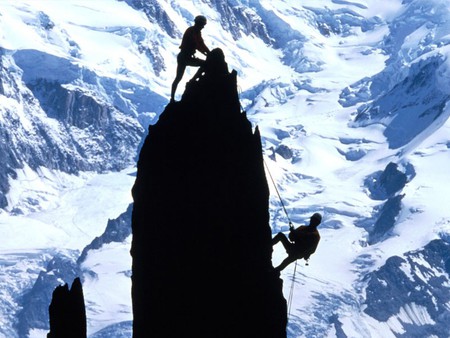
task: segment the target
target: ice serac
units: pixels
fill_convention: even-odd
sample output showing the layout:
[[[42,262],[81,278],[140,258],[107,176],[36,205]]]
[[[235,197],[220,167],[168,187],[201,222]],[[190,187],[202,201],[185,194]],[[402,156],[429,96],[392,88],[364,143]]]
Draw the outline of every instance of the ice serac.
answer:
[[[199,80],[188,84],[180,102],[170,102],[156,124],[149,127],[149,132],[139,157],[137,177],[133,189],[134,206],[132,216],[132,274],[133,338],[148,337],[286,337],[287,314],[281,279],[272,272],[271,255],[271,231],[269,225],[269,192],[264,170],[259,130],[253,129],[245,114],[241,112],[237,89],[236,71],[230,73],[221,65],[222,72],[207,71]]]

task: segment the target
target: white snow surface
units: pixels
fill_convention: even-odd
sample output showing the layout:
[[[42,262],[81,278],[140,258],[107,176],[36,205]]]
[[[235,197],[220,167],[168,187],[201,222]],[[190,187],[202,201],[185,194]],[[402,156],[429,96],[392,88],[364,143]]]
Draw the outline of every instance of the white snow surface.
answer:
[[[222,30],[217,12],[204,1],[168,1],[158,0],[181,32],[191,24],[182,13],[189,12],[192,17],[202,12],[209,19],[202,35],[207,45],[224,49],[229,68],[237,70],[240,90],[244,92],[265,81],[280,84],[274,87],[267,85],[248,107],[247,116],[261,131],[266,162],[295,225],[304,224],[314,211],[324,215],[319,247],[307,267],[303,260],[297,263],[295,283],[293,279],[294,263],[283,271],[285,298],[294,284],[289,330],[290,337],[296,337],[303,323],[322,328],[329,338],[336,336],[335,328],[316,318],[314,313],[321,312],[325,318],[337,313],[347,335],[353,337],[391,337],[404,331],[400,321],[433,324],[425,308],[414,304],[409,304],[387,322],[381,323],[363,313],[362,275],[382,266],[389,257],[420,248],[430,241],[450,232],[449,164],[450,122],[445,120],[432,134],[423,133],[412,146],[405,146],[405,151],[388,148],[382,123],[359,128],[351,127],[359,104],[343,108],[339,103],[339,96],[345,88],[366,77],[374,76],[385,69],[388,56],[380,47],[380,42],[389,31],[388,23],[404,13],[407,5],[400,0],[362,0],[346,1],[318,0],[290,1],[259,1],[262,6],[301,33],[305,40],[302,54],[321,63],[321,70],[314,72],[296,72],[282,60],[282,51],[264,43],[252,34],[234,40],[229,32]],[[10,50],[34,49],[65,58],[105,76],[119,79],[126,78],[168,97],[175,70],[179,41],[163,34],[160,27],[150,23],[145,16],[122,1],[106,0],[17,0],[1,1],[0,32],[0,47]],[[24,256],[15,253],[37,253],[41,250],[59,248],[81,250],[104,231],[107,221],[120,215],[132,200],[130,192],[134,179],[132,168],[116,173],[82,173],[76,176],[41,168],[36,172],[26,166],[11,183],[8,210],[0,210],[0,256],[17,265]],[[87,307],[88,333],[92,334],[109,325],[132,319],[129,271],[131,267],[130,239],[122,243],[112,243],[90,253],[83,266],[96,274],[85,276],[84,291]],[[417,176],[403,189],[402,211],[393,230],[394,235],[374,245],[367,245],[367,231],[354,225],[358,219],[369,216],[380,202],[371,200],[363,183],[365,177],[385,167],[390,161],[413,164]],[[333,34],[324,37],[306,20],[308,7],[331,10],[346,9],[366,18],[379,17],[382,23],[365,33],[359,28],[352,28],[349,36]],[[138,52],[129,32],[131,28],[141,29],[150,36],[165,38],[162,51],[167,68],[156,77],[148,60]],[[283,214],[273,185],[270,181],[273,233],[287,229],[287,219]],[[417,48],[421,39],[432,33],[427,26],[421,26],[410,33],[400,52]],[[51,35],[38,27],[39,13],[46,13],[55,25]],[[285,159],[272,151],[280,145],[289,146],[299,160]],[[367,154],[357,161],[348,160],[339,151],[362,150]],[[273,262],[275,266],[285,257],[281,244],[274,249]],[[0,283],[9,284],[13,276],[1,266]],[[10,315],[0,308],[0,324],[12,326]],[[370,263],[362,270],[352,263],[363,255]],[[178,97],[194,70],[189,68],[178,88]],[[45,337],[46,331],[37,329],[30,332],[30,337]],[[440,37],[450,36],[449,25],[441,26]],[[442,79],[448,79],[448,61],[441,69]],[[76,55],[71,54],[72,41],[78,46]],[[24,278],[23,288],[30,286],[30,277]],[[21,274],[26,274],[26,266],[17,266]],[[353,139],[351,143],[343,143],[340,139]],[[33,262],[39,266],[41,256]],[[448,89],[448,81],[443,81],[443,86]],[[440,53],[450,53],[443,48]],[[300,83],[310,87],[295,86]],[[31,275],[36,276],[36,266]]]

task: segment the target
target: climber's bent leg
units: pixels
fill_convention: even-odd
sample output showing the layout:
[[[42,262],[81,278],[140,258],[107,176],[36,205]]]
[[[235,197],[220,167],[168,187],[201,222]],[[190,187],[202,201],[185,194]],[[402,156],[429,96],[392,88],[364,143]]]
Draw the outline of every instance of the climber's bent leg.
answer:
[[[276,244],[281,241],[287,253],[288,252],[289,254],[292,244],[283,233],[279,232],[272,240],[272,246]]]
[[[285,259],[284,259],[282,263],[277,267],[273,270],[280,272],[281,271],[290,264],[296,260],[296,258],[291,256],[289,256]]]

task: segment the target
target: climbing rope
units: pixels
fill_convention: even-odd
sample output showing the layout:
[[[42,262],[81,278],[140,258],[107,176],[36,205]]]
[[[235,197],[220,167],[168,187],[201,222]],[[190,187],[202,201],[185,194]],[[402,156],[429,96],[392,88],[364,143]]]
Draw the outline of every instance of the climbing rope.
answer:
[[[291,284],[287,307],[288,307],[288,320],[289,320],[291,312],[292,302],[294,294],[295,285],[296,277],[297,264],[297,260],[296,259]],[[263,158],[263,161],[273,185],[276,191],[281,204],[284,211],[289,222],[290,229],[291,228],[293,228],[293,225],[284,204],[278,189],[272,176],[267,164]]]
[[[288,299],[288,320],[290,319],[291,309],[293,297],[294,291],[295,281],[296,277],[297,261],[295,261],[294,271],[292,279],[292,285],[291,283],[290,293]]]
[[[274,187],[278,197],[280,201],[280,203],[288,220],[290,229],[292,229],[293,228],[293,224],[290,218],[285,206],[282,198],[275,182],[267,164],[265,160],[263,158],[263,162],[265,167]],[[290,318],[291,311],[293,296],[294,298],[294,292],[296,279],[297,261],[296,259],[295,263],[290,290],[287,307],[288,309],[288,321]],[[245,113],[245,110],[239,100],[240,107],[242,112]],[[308,264],[308,260],[306,264],[307,266]],[[241,93],[237,94],[240,96]]]
[[[265,160],[263,158],[264,163],[270,178],[275,189],[281,204],[284,211],[289,222],[290,229],[293,225],[291,221],[289,216],[282,199],[278,189],[273,178]]]

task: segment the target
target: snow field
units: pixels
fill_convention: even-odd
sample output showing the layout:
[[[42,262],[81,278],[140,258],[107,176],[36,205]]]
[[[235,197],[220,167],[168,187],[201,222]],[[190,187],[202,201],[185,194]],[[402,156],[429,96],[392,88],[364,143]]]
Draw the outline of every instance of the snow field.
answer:
[[[88,331],[88,335],[96,332],[109,325],[124,321],[128,321],[132,320],[131,294],[131,256],[129,251],[131,244],[131,236],[123,243],[117,243],[113,242],[105,245],[99,250],[92,250],[88,255],[81,267],[84,272],[84,280],[83,289],[87,305]]]

